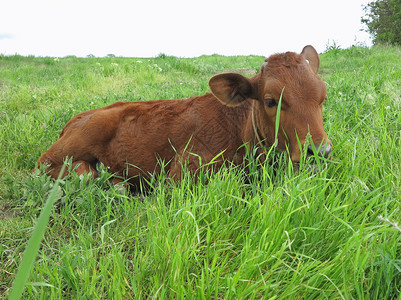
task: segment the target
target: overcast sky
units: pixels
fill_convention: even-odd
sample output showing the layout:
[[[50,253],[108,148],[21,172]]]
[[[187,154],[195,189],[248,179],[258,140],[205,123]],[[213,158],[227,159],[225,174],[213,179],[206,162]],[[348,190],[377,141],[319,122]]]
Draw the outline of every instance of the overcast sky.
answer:
[[[360,22],[363,12],[362,5],[371,1],[367,0],[291,0],[241,0],[202,0],[198,1],[184,0],[113,0],[109,1],[97,0],[0,0],[0,54],[13,55],[13,54],[62,57],[68,55],[85,56],[92,54],[96,56],[104,56],[108,54],[131,57],[154,57],[161,53],[182,57],[193,57],[205,54],[240,55],[248,55],[253,54],[267,56],[273,53],[288,51],[301,51],[303,46],[311,44],[320,52],[325,51],[327,45],[335,43],[343,48],[347,48],[357,43],[371,44],[369,34],[360,30],[365,28]]]

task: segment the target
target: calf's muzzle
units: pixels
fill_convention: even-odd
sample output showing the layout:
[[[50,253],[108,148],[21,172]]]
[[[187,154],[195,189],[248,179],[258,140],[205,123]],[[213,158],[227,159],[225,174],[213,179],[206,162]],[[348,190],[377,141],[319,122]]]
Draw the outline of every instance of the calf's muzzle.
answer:
[[[313,144],[308,145],[307,154],[308,157],[313,156],[316,152],[318,156],[326,158],[329,158],[331,153],[332,153],[333,147],[331,143],[332,142],[326,142],[326,143],[318,145]]]

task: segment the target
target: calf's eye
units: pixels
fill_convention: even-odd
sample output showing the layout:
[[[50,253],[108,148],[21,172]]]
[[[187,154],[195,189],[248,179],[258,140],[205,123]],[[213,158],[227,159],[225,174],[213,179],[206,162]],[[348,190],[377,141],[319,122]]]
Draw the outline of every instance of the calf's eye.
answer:
[[[277,106],[277,102],[272,98],[268,98],[266,99],[265,100],[265,104],[270,108]]]

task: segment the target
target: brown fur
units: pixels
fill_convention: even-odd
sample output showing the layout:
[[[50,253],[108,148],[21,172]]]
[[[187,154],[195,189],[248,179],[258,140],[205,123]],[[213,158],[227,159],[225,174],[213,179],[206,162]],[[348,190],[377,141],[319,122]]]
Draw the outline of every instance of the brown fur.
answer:
[[[284,86],[280,124],[278,149],[285,150],[288,146],[292,161],[299,161],[300,155],[297,139],[303,144],[308,133],[312,135],[314,144],[319,145],[325,143],[331,146],[321,154],[328,155],[332,148],[323,128],[322,103],[326,96],[326,88],[323,82],[315,73],[313,66],[318,65],[318,56],[308,47],[308,56],[289,53],[275,55],[268,58],[260,73],[251,78],[246,78],[238,74],[231,73],[216,75],[209,82],[213,94],[181,100],[162,100],[142,102],[118,102],[108,106],[80,113],[71,119],[63,129],[58,140],[39,159],[38,164],[45,164],[49,166],[50,175],[56,179],[66,157],[72,157],[79,174],[91,172],[96,177],[96,164],[100,162],[109,167],[111,172],[124,178],[129,178],[131,183],[137,184],[141,178],[161,171],[157,160],[163,160],[171,177],[180,178],[182,161],[187,161],[190,172],[196,172],[202,163],[209,163],[218,153],[223,153],[222,157],[215,162],[213,166],[220,167],[223,163],[223,159],[240,163],[244,155],[244,143],[254,146],[260,134],[266,147],[274,144],[274,127],[277,108],[268,106],[265,99],[273,98],[278,101]],[[309,65],[305,58],[313,62]]]

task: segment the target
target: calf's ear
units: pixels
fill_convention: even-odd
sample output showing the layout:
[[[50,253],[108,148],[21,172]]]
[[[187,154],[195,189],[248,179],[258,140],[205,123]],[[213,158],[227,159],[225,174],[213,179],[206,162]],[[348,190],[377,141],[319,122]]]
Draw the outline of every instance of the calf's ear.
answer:
[[[224,104],[230,106],[235,106],[240,104],[244,101],[249,98],[253,98],[255,94],[255,89],[250,79],[236,73],[223,73],[215,76],[211,78],[209,82],[209,86],[213,94]]]
[[[315,74],[317,74],[319,69],[320,62],[318,53],[317,52],[313,46],[309,45],[304,47],[301,53],[309,62],[311,68]]]

